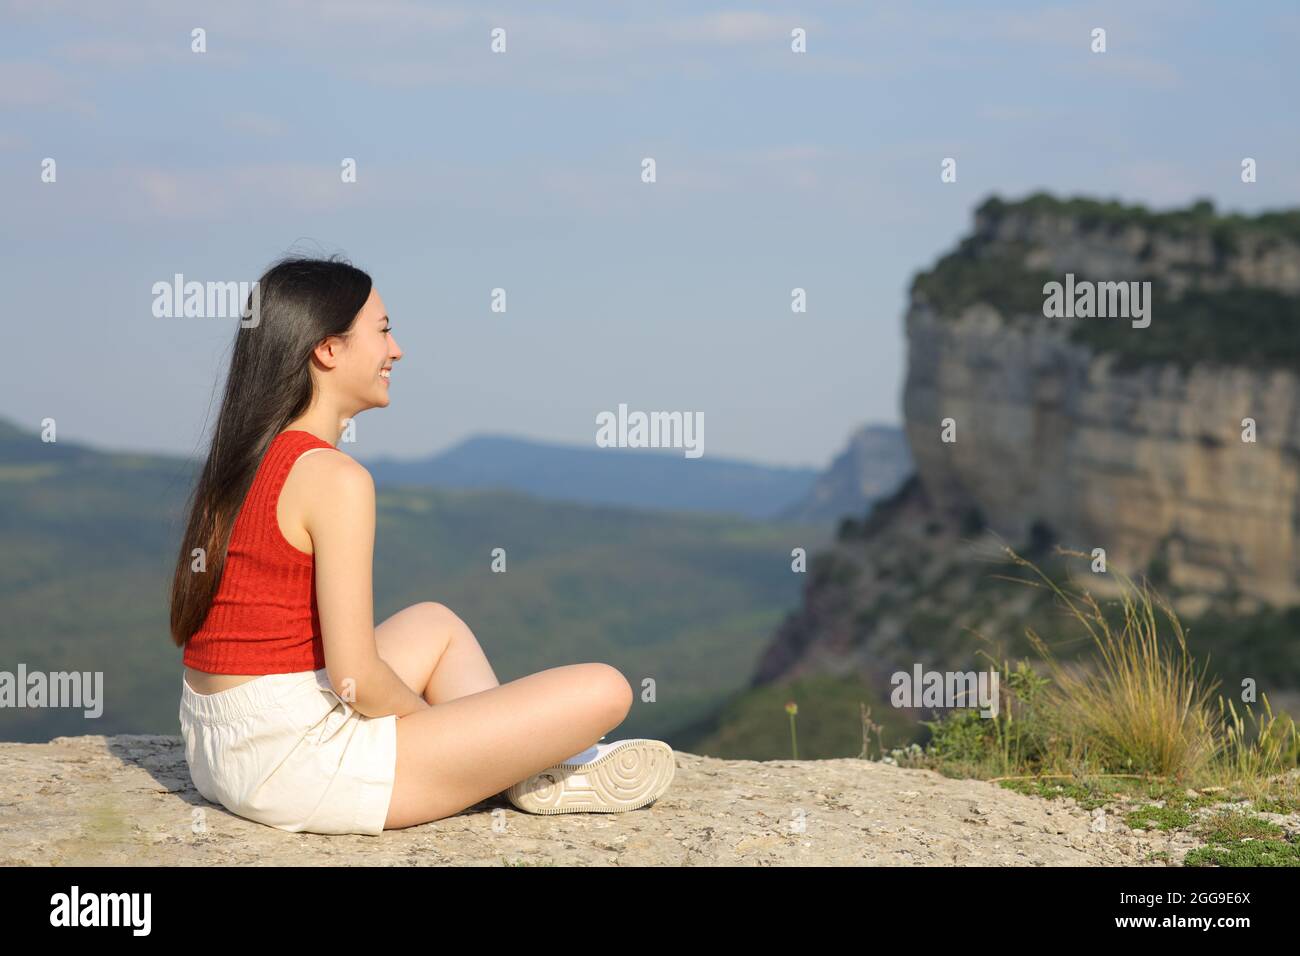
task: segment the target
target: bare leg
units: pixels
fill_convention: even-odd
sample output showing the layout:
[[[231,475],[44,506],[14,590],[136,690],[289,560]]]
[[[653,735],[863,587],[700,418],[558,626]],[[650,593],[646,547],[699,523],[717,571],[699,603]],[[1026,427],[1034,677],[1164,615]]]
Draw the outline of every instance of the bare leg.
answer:
[[[623,721],[632,705],[632,688],[620,672],[604,663],[583,663],[549,669],[502,685],[441,703],[397,720],[397,773],[385,828],[400,828],[447,817],[505,790],[512,785],[587,748]]]
[[[505,790],[515,783],[589,747],[624,720],[632,702],[632,689],[620,671],[599,662],[556,667],[501,686],[474,635],[461,619],[441,603],[425,602],[403,609],[376,627],[377,652],[412,689],[421,693],[434,708],[399,719],[396,779],[385,828],[400,828],[446,817]]]
[[[374,629],[378,654],[405,683],[432,705],[499,686],[499,681],[472,631],[453,611],[438,602],[423,602],[406,608],[388,618]]]

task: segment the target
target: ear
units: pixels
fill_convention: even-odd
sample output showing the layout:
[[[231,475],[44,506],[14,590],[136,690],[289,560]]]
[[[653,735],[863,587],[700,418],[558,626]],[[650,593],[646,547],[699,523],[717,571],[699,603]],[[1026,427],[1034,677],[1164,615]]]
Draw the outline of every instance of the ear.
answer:
[[[333,368],[338,364],[343,343],[342,337],[330,335],[315,347],[313,354],[318,362],[326,368]]]

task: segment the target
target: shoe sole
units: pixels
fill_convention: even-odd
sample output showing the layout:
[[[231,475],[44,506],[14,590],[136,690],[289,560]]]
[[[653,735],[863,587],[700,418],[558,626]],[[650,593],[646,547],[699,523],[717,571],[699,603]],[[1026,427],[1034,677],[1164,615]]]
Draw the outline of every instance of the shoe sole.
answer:
[[[653,802],[666,791],[676,772],[672,748],[663,741],[647,739],[632,739],[621,742],[597,760],[582,764],[562,763],[520,781],[507,789],[507,797],[518,809],[535,814],[553,814],[575,812],[623,812],[640,808]]]

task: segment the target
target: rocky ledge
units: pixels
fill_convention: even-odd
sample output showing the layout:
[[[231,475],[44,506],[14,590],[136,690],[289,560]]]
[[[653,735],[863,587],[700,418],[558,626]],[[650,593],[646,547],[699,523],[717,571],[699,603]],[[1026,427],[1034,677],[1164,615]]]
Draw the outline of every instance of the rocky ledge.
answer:
[[[1084,810],[1070,801],[1050,801],[1022,795],[985,781],[950,779],[933,772],[856,759],[752,762],[676,752],[677,772],[670,792],[649,807],[621,814],[530,815],[496,796],[449,818],[379,836],[290,833],[245,820],[201,798],[190,781],[179,737],[156,735],[58,737],[45,744],[0,743],[0,865],[285,865],[318,864],[407,865],[1082,865],[1175,866],[1197,841],[1187,832],[1132,831],[1112,810]]]

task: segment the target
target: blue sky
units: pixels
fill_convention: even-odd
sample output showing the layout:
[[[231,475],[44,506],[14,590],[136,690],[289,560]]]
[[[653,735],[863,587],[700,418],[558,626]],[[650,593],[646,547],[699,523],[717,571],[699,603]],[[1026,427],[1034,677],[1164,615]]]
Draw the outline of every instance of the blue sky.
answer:
[[[0,355],[0,413],[31,429],[53,416],[63,437],[106,447],[194,454],[217,406],[234,320],[154,318],[151,285],[178,272],[200,280],[253,280],[271,260],[292,249],[345,254],[374,277],[405,355],[393,378],[390,407],[361,414],[356,454],[426,455],[482,431],[592,446],[601,410],[703,412],[706,455],[824,467],[860,423],[898,421],[905,344],[901,326],[907,284],[970,229],[972,209],[993,192],[1014,200],[1038,189],[1173,208],[1207,195],[1222,209],[1249,212],[1297,205],[1300,140],[1295,108],[1300,10],[1294,3],[942,3],[461,5],[381,2],[0,2],[0,196],[8,347]],[[958,160],[958,182],[941,184],[938,166],[948,155]],[[1239,182],[1241,157],[1258,160],[1259,182]],[[507,289],[509,312],[489,311],[492,288]],[[807,289],[808,313],[790,312],[792,288]],[[1107,53],[1089,52],[1092,28],[1106,28]],[[192,28],[207,30],[207,53],[190,52]],[[506,29],[507,53],[489,51],[492,28]],[[344,157],[357,159],[357,183],[339,181]],[[641,183],[641,159],[655,158],[658,182]],[[806,29],[808,53],[790,52],[793,28]],[[39,181],[44,157],[57,160],[57,183]]]

